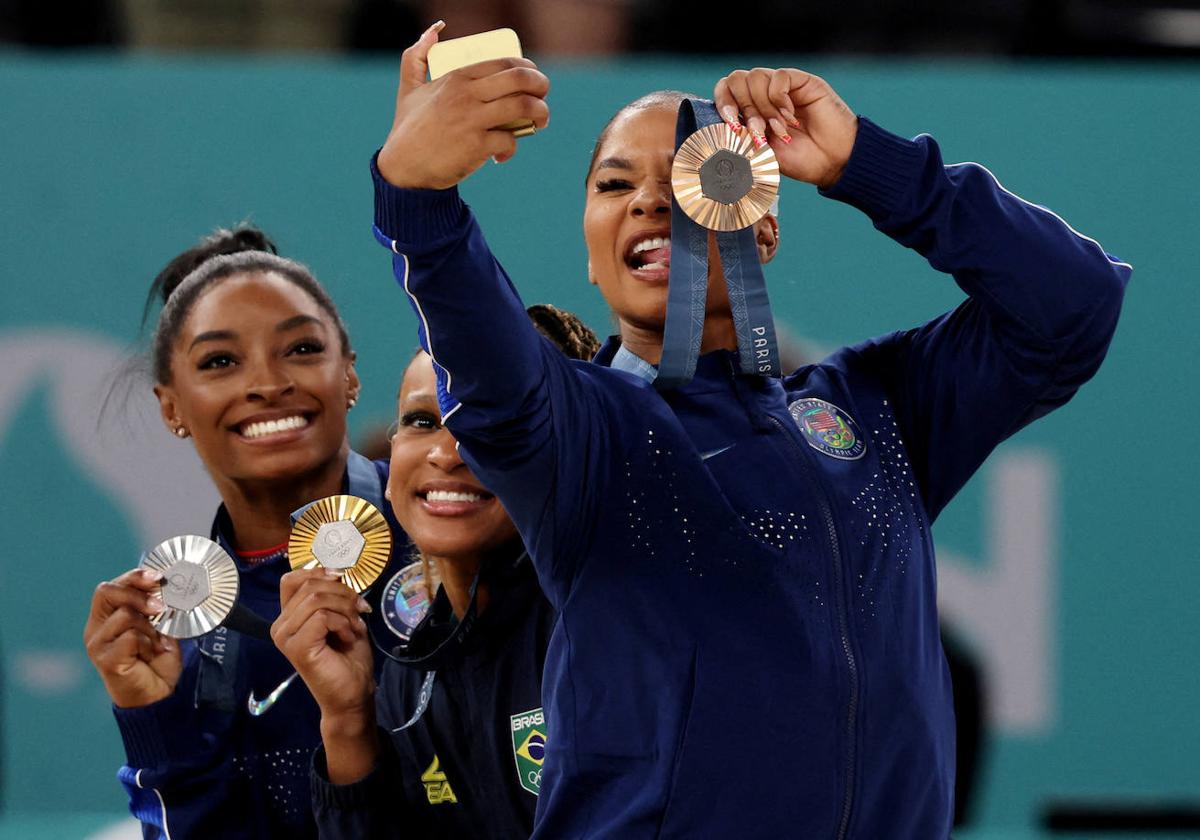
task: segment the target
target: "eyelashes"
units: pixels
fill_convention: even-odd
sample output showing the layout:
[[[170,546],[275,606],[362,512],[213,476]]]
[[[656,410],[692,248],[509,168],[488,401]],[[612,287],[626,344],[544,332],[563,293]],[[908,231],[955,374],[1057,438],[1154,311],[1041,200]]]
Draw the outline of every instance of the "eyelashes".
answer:
[[[440,427],[440,420],[437,415],[427,411],[419,410],[413,410],[402,413],[399,422],[400,427],[405,428],[411,428],[425,430],[435,430]]]
[[[240,360],[236,354],[228,350],[215,350],[204,356],[197,365],[197,369],[204,371],[222,370],[227,369],[239,364]],[[317,356],[325,352],[326,348],[325,342],[315,338],[306,338],[298,341],[287,350],[284,355],[292,357],[302,357]]]
[[[600,193],[632,189],[632,185],[627,179],[606,179],[602,180],[597,180],[595,186],[595,190]]]

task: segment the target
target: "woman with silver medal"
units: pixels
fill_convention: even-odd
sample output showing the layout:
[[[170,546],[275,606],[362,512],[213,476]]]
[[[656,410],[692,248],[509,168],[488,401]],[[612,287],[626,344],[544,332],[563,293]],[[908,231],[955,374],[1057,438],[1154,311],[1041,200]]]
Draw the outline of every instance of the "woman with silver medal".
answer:
[[[148,303],[162,300],[151,352],[151,370],[167,431],[193,444],[222,497],[209,541],[199,537],[176,538],[149,553],[143,566],[98,586],[83,635],[88,654],[110,695],[126,751],[126,764],[118,772],[146,838],[316,836],[310,805],[309,756],[320,740],[318,708],[306,691],[287,688],[293,670],[269,640],[269,624],[279,610],[279,580],[289,568],[287,548],[293,510],[321,498],[344,492],[383,505],[388,464],[372,462],[350,449],[346,435],[347,413],[357,399],[360,386],[348,335],[332,301],[305,266],[277,256],[272,242],[253,227],[217,233],[173,259],[156,278]],[[186,559],[214,563],[214,557],[229,565],[240,619],[204,633],[225,616],[206,616],[199,578],[181,583],[171,564]],[[406,540],[391,520],[397,560],[407,555]],[[174,639],[159,630],[198,638]]]

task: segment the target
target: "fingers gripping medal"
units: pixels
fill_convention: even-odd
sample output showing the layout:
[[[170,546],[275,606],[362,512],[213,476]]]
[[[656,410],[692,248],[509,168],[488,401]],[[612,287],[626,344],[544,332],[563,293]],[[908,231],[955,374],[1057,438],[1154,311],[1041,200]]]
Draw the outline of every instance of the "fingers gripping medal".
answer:
[[[757,151],[749,135],[738,135],[719,118],[711,101],[686,99],[679,106],[676,133],[676,152],[672,168],[672,248],[663,352],[656,384],[660,388],[676,387],[691,380],[698,359],[704,325],[708,270],[708,231],[715,231],[720,257],[728,288],[742,374],[781,375],[773,321],[752,226],[768,213],[778,193],[780,178],[778,163],[769,145]]]
[[[295,514],[288,546],[289,561],[292,569],[324,567],[338,572],[342,580],[356,592],[360,594],[374,583],[388,563],[392,545],[391,531],[382,513],[370,502],[352,495],[337,495],[318,500]]]
[[[150,619],[152,623],[162,634],[176,638],[191,638],[208,633],[224,621],[234,607],[239,593],[239,578],[234,560],[216,543],[199,535],[176,536],[161,543],[142,557],[139,567],[159,571],[164,575],[159,593],[164,605],[163,611]]]

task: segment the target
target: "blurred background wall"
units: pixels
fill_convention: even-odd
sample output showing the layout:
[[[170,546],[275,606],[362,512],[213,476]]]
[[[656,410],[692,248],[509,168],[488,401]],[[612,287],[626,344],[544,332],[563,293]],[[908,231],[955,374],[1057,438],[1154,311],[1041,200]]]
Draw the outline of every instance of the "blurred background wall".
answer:
[[[340,305],[358,351],[364,396],[351,416],[355,436],[390,422],[398,377],[416,342],[414,320],[371,233],[371,188],[365,165],[390,124],[398,49],[432,15],[449,19],[448,37],[514,21],[552,79],[550,130],[523,141],[515,161],[482,169],[462,189],[527,302],[547,301],[576,310],[602,334],[611,326],[603,302],[586,280],[580,225],[584,171],[595,135],[616,107],[652,88],[704,91],[735,65],[798,65],[824,75],[855,109],[900,134],[932,133],[949,161],[982,161],[1011,190],[1054,209],[1136,268],[1120,328],[1104,368],[1070,405],[1006,443],[936,523],[943,614],[966,658],[977,666],[987,722],[965,838],[1035,837],[1056,803],[1186,809],[1200,799],[1200,639],[1197,415],[1200,399],[1190,377],[1197,364],[1200,89],[1198,10],[1090,2],[868,5],[762,4],[740,25],[711,36],[682,21],[672,3],[458,4],[429,11],[378,0],[188,0],[67,5],[0,0],[0,176],[0,837],[83,836],[120,818],[125,801],[114,775],[123,755],[106,696],[81,647],[82,624],[94,584],[135,564],[140,551],[177,532],[206,532],[216,498],[189,447],[163,430],[147,383],[113,376],[135,350],[145,289],[162,263],[211,229],[250,219],[275,237],[283,253],[310,264]],[[859,213],[790,183],[781,198],[782,249],[767,274],[776,315],[799,352],[812,353],[927,320],[962,299],[952,281],[877,233]]]

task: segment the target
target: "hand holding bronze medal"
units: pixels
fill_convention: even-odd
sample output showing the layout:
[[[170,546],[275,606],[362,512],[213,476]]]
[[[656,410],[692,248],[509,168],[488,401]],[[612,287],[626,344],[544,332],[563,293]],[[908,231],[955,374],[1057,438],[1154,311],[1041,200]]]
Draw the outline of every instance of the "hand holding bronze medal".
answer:
[[[728,291],[742,374],[781,376],[774,326],[752,227],[770,211],[779,190],[780,174],[777,159],[769,146],[756,150],[750,136],[737,134],[719,118],[711,101],[686,99],[680,104],[676,129],[676,152],[672,168],[671,259],[663,350],[655,387],[670,388],[685,384],[693,377],[702,341],[706,306],[708,274],[708,231],[714,230]]]
[[[352,495],[335,495],[318,500],[295,515],[288,546],[288,557],[292,569],[323,567],[337,572],[345,584],[360,594],[373,584],[388,564],[392,546],[391,531],[382,513],[370,502]]]
[[[226,619],[235,606],[239,590],[239,578],[235,562],[217,543],[200,536],[186,535],[170,538],[143,555],[138,567],[159,571],[163,576],[159,593],[164,605],[163,611],[151,618],[151,622],[160,633],[176,638],[192,638],[210,632]]]
[[[779,165],[769,145],[757,151],[749,133],[737,134],[723,121],[703,127],[691,134],[677,149],[672,166],[672,188],[675,199],[689,218],[707,229],[718,231],[735,231],[752,226],[768,213],[778,194],[780,179]]]

